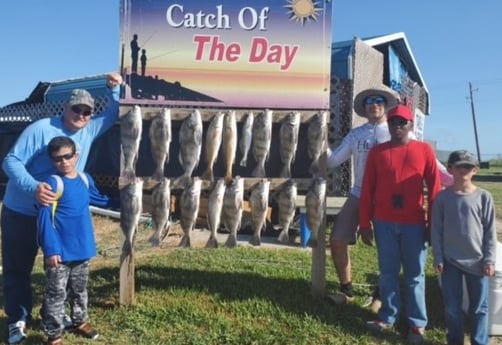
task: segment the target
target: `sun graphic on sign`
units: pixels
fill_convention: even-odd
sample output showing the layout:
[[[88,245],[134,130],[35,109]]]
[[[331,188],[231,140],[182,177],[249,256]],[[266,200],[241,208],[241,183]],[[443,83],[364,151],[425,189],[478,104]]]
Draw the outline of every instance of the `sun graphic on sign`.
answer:
[[[303,25],[307,21],[312,20],[316,21],[319,13],[323,9],[318,7],[319,3],[312,0],[288,0],[288,5],[284,6],[289,9],[288,13],[290,16],[290,20],[295,20]]]

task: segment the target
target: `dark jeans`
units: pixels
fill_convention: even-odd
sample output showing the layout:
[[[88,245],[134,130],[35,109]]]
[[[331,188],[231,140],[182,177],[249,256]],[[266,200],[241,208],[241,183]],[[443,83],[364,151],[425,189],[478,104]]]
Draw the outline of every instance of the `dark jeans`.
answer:
[[[37,216],[28,216],[15,212],[3,205],[1,215],[1,227],[3,278],[3,287],[4,309],[7,316],[7,324],[15,323],[20,320],[29,321],[31,318],[33,303],[33,298],[31,280],[31,275],[38,249],[37,238]]]

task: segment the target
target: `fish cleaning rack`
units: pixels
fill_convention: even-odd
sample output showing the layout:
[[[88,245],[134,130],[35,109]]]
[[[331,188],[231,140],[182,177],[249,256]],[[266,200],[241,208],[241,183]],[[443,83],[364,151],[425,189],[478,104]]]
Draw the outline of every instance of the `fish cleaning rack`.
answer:
[[[232,177],[240,176],[244,181],[245,195],[264,178],[270,182],[270,197],[290,179],[296,182],[299,196],[306,193],[314,178],[308,170],[312,161],[309,155],[307,145],[307,135],[308,127],[314,117],[320,114],[326,124],[326,128],[324,132],[324,152],[328,144],[327,138],[328,134],[327,125],[329,121],[329,111],[321,110],[281,110],[272,110],[272,130],[271,141],[268,159],[265,164],[265,177],[252,177],[252,171],[257,164],[250,150],[247,166],[243,167],[238,164],[242,156],[237,144],[237,151],[232,169]],[[203,126],[202,137],[202,149],[200,154],[198,167],[193,171],[192,176],[202,177],[206,165],[205,158],[205,139],[210,122],[217,113],[227,113],[234,110],[237,124],[237,140],[241,139],[243,122],[251,111],[255,117],[266,111],[266,109],[245,109],[178,107],[157,105],[140,105],[142,121],[142,131],[137,161],[135,165],[135,175],[143,180],[143,198],[160,182],[152,178],[154,167],[150,144],[149,127],[153,119],[165,108],[169,108],[170,112],[172,132],[169,154],[169,160],[164,167],[164,176],[172,180],[176,179],[184,173],[178,158],[180,149],[178,133],[183,122],[194,111],[200,111]],[[283,166],[280,155],[280,128],[284,118],[293,112],[300,112],[300,121],[297,147],[294,161],[291,166],[291,178],[280,177]],[[325,240],[319,240],[317,246],[312,248],[312,283],[311,287],[313,295],[321,296],[325,294],[325,277],[326,245]],[[134,259],[121,256],[120,298],[121,304],[128,305],[134,300]],[[219,154],[214,169],[215,180],[224,176],[225,168],[221,155]],[[121,151],[121,173],[119,179],[119,189],[126,187],[130,182],[130,177],[124,178],[124,153]],[[202,192],[207,194],[214,185],[213,181],[202,179]],[[120,119],[133,110],[134,105],[120,105]],[[326,239],[325,216],[323,224],[319,229],[318,234],[320,239]],[[170,186],[173,191],[181,190],[184,186],[175,184]],[[325,157],[321,154],[320,167],[326,167]],[[326,169],[321,169],[319,176],[326,178]],[[303,204],[297,205],[297,209],[304,208]],[[222,141],[221,146],[227,144]]]

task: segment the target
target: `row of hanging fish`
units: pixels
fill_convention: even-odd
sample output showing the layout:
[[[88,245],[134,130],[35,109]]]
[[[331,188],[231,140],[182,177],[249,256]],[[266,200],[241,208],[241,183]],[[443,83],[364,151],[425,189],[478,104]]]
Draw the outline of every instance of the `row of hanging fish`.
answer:
[[[243,120],[240,136],[238,130],[235,111],[221,112],[216,113],[211,119],[203,143],[203,122],[199,110],[195,110],[184,119],[179,130],[179,150],[178,159],[184,172],[180,178],[181,186],[189,181],[200,162],[204,145],[205,170],[201,178],[214,181],[214,166],[220,154],[222,154],[225,168],[224,177],[227,184],[232,180],[233,176],[232,168],[235,163],[238,148],[243,156],[238,165],[246,167],[250,151],[256,162],[256,166],[252,172],[253,177],[266,177],[265,164],[269,158],[272,139],[272,110],[266,110],[255,116],[253,112],[248,112]],[[164,169],[170,158],[169,152],[172,139],[171,112],[170,108],[163,108],[151,121],[149,136],[155,169],[152,178],[159,181],[165,176]],[[134,179],[142,129],[142,115],[140,106],[135,106],[121,118],[121,139],[124,167],[122,176],[129,180]],[[280,177],[291,178],[291,167],[294,162],[298,144],[301,116],[300,112],[291,112],[282,119],[280,126],[280,158],[283,165]],[[317,177],[319,170],[318,165],[319,158],[326,148],[327,125],[326,112],[319,112],[308,122],[307,139],[308,153],[312,161],[309,172]]]
[[[224,178],[219,178],[214,184],[209,196],[206,218],[210,235],[205,247],[212,248],[218,247],[217,232],[222,224],[229,234],[224,245],[233,249],[237,244],[237,234],[241,227],[244,198],[244,179],[236,175],[232,180],[230,184],[226,184]],[[192,247],[192,231],[194,230],[199,212],[202,180],[198,177],[193,177],[183,191],[180,198],[180,224],[183,234],[179,247]],[[164,177],[154,188],[152,192],[152,224],[154,232],[149,241],[154,246],[158,246],[167,235],[170,228],[170,180]],[[261,246],[261,234],[266,226],[266,218],[269,205],[270,183],[267,179],[262,179],[252,188],[249,200],[253,233],[249,243],[255,246]],[[305,198],[308,225],[312,232],[311,237],[312,248],[317,246],[317,234],[323,220],[325,205],[326,181],[321,178],[314,178]],[[278,237],[279,242],[288,243],[290,238],[288,234],[296,212],[297,186],[293,179],[288,179],[278,191],[277,197],[278,205],[278,225],[282,229]],[[133,207],[129,207],[121,213],[126,221],[121,221],[122,229],[131,246],[134,236],[132,224],[139,219],[139,214],[137,198],[139,193],[137,185],[139,181],[129,184],[135,187],[125,188],[121,192],[122,202],[132,202]],[[134,199],[129,196],[131,194],[137,195]]]

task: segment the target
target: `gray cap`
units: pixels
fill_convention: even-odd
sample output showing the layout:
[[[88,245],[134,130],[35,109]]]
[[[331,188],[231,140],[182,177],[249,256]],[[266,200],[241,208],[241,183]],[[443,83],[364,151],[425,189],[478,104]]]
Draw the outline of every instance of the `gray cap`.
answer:
[[[68,103],[70,106],[77,105],[84,105],[88,106],[92,109],[94,109],[94,100],[90,93],[86,90],[82,89],[73,89],[71,93]]]
[[[463,164],[475,166],[479,166],[479,163],[475,156],[469,152],[465,150],[456,150],[458,151],[453,151],[449,156],[447,164],[450,166],[455,166]]]

